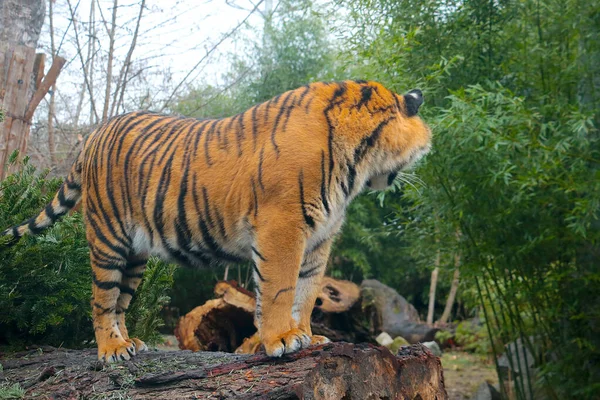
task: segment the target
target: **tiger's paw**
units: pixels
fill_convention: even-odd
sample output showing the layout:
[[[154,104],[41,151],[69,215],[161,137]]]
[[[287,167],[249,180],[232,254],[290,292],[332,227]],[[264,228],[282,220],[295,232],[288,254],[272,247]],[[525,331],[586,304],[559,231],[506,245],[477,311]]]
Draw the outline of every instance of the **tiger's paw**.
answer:
[[[299,329],[292,329],[282,334],[274,337],[273,339],[265,338],[263,342],[267,355],[273,357],[280,357],[284,354],[292,353],[311,345],[311,337]]]
[[[324,344],[326,343],[330,343],[331,341],[330,339],[324,336],[318,335],[313,335],[311,338],[311,346],[316,345]]]
[[[126,340],[129,344],[130,341],[134,346],[136,354],[138,353],[143,352],[148,350],[148,346],[141,340],[137,338],[131,338]]]
[[[122,339],[118,340],[114,340],[108,341],[103,345],[99,345],[98,350],[98,359],[103,362],[110,363],[128,360],[136,354],[136,346],[133,341],[126,341]]]

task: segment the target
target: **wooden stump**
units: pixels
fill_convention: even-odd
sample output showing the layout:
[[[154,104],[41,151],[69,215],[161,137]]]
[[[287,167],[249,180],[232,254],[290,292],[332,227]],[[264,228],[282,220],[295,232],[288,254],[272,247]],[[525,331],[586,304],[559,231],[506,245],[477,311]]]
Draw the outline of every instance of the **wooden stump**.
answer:
[[[331,343],[306,349],[280,359],[269,358],[262,353],[250,356],[213,352],[168,351],[152,351],[140,354],[129,361],[116,364],[105,365],[96,361],[95,350],[70,350],[49,348],[18,354],[10,358],[0,358],[3,368],[0,372],[0,379],[11,385],[17,383],[26,390],[26,398],[56,399],[109,398],[158,399],[352,399],[409,399],[438,400],[447,399],[440,360],[421,344],[403,348],[396,357],[386,349],[368,345],[354,345],[346,343]]]

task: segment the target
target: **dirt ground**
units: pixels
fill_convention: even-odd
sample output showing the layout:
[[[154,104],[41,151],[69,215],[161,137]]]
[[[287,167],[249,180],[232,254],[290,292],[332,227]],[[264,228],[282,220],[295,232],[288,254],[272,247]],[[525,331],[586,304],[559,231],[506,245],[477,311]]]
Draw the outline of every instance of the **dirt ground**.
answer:
[[[450,351],[443,354],[441,361],[444,369],[444,377],[446,389],[450,400],[461,400],[468,399],[473,395],[480,384],[486,381],[493,385],[498,383],[496,372],[493,363],[480,356],[469,353],[457,351],[452,352]]]

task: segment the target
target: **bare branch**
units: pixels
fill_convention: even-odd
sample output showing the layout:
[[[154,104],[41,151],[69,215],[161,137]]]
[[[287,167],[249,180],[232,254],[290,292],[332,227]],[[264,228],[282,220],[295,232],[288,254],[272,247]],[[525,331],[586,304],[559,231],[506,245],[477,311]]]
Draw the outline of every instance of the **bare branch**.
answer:
[[[82,51],[79,38],[79,35],[75,21],[75,16],[71,2],[71,0],[67,0],[67,2],[73,23],[77,48],[77,53],[80,59],[82,67],[85,71],[85,64],[83,58]],[[84,73],[84,79],[90,96],[91,108],[97,120],[99,119],[94,100],[94,96],[91,87],[88,77],[87,73]]]
[[[235,33],[249,18],[258,8],[264,0],[260,0],[256,5],[240,23],[232,30],[225,35],[205,54],[179,83],[175,88],[171,94],[162,107],[161,111],[165,110],[177,92],[189,77],[201,64],[205,60],[227,39]]]
[[[131,58],[136,45],[141,21],[144,8],[145,8],[145,0],[142,0],[140,6],[139,12],[134,33],[130,47],[125,60],[123,64],[119,75],[119,79],[117,83],[117,87],[114,93],[113,101],[111,107],[110,116],[114,115],[115,110],[118,112],[119,107],[123,100],[125,88],[126,88],[128,80],[127,79],[131,63]],[[119,98],[117,102],[117,95],[120,92]]]
[[[118,4],[118,0],[114,0],[113,7],[112,18],[112,22],[111,29],[109,35],[109,45],[108,62],[107,69],[106,86],[104,104],[102,116],[102,123],[106,122],[108,117],[108,113],[110,100],[112,77],[112,72],[114,53],[115,32],[116,26],[117,10]]]

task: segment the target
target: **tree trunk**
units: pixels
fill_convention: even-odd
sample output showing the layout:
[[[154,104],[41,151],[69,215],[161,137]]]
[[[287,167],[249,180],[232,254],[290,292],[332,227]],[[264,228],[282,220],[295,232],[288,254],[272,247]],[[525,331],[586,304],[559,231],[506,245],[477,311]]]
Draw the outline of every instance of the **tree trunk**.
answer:
[[[448,322],[456,296],[459,284],[459,276],[460,274],[458,266],[460,265],[460,256],[457,254],[455,257],[455,268],[452,282],[450,292],[447,299],[446,303],[445,308],[442,315],[438,321],[438,323],[445,324]]]
[[[54,128],[55,104],[55,100],[56,84],[53,84],[51,90],[48,108],[48,122],[47,120],[48,128],[48,149],[50,157],[50,162],[52,167],[55,167],[57,163],[56,156],[56,150]],[[51,51],[53,59],[57,55],[54,37],[53,5],[53,1],[49,0],[49,21],[50,29]]]
[[[447,399],[441,362],[423,345],[404,347],[396,357],[386,349],[367,345],[354,345],[346,343],[332,343],[306,349],[279,359],[272,359],[260,353],[252,356],[220,353],[169,351],[152,351],[139,354],[131,360],[107,366],[96,361],[96,350],[70,350],[47,347],[17,354],[10,359],[0,358],[3,368],[0,372],[0,379],[10,385],[17,384],[26,391],[25,398],[37,396],[55,399],[99,398],[172,399],[190,398],[251,399],[405,399],[440,400]]]
[[[35,89],[35,80],[33,73],[35,58],[35,50],[45,15],[45,0],[3,0],[0,4],[0,106],[4,111],[6,117],[4,123],[0,124],[0,180],[6,175],[5,165],[12,153],[17,149],[23,154],[26,150],[30,122],[25,119],[28,105]]]
[[[435,304],[436,291],[439,272],[439,268],[436,266],[433,270],[431,274],[431,279],[429,296],[428,311],[426,323],[430,325],[433,323]],[[438,254],[436,258],[436,264],[439,265],[439,249]]]

